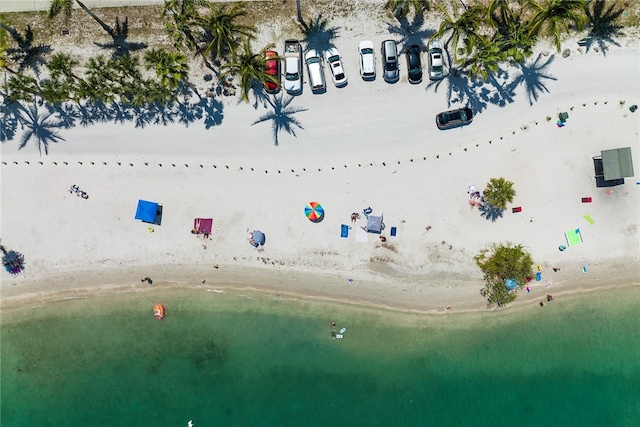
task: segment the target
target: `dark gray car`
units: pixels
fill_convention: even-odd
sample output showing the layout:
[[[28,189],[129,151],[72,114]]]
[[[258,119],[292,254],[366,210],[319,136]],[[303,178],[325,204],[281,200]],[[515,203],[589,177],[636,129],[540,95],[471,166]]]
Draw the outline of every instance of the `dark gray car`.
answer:
[[[396,83],[399,79],[399,74],[397,50],[396,42],[393,40],[386,40],[382,42],[381,48],[383,67],[383,79],[389,83]]]

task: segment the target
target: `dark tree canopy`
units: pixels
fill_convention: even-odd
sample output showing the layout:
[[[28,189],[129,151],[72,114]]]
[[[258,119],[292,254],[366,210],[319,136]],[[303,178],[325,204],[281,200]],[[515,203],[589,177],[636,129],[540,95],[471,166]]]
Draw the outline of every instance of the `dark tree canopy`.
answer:
[[[515,300],[517,296],[517,290],[523,288],[527,282],[527,278],[532,276],[532,272],[533,263],[531,255],[525,250],[522,245],[502,244],[494,244],[481,250],[474,258],[476,263],[483,273],[486,284],[481,290],[481,295],[487,298],[487,303],[488,307],[496,306],[501,307]],[[517,287],[514,289],[507,289],[506,283],[507,279],[511,279],[515,280]]]

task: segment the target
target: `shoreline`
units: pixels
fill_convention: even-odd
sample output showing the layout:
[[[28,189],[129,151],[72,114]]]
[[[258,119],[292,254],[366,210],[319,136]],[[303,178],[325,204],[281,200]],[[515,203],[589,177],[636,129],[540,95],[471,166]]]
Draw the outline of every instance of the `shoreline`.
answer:
[[[201,290],[238,295],[248,293],[268,298],[281,298],[347,305],[358,308],[424,315],[466,313],[499,312],[515,309],[522,309],[529,305],[535,304],[549,293],[553,293],[556,299],[615,289],[640,287],[638,268],[633,266],[613,277],[606,272],[599,275],[587,275],[565,281],[552,282],[551,286],[545,281],[530,283],[531,293],[520,292],[515,302],[501,309],[487,309],[483,298],[479,296],[480,283],[471,282],[454,295],[449,287],[438,287],[435,283],[423,282],[424,288],[418,291],[403,292],[391,288],[381,292],[380,287],[394,282],[389,277],[377,281],[355,280],[352,284],[332,276],[306,272],[285,276],[259,268],[250,268],[252,274],[247,274],[247,268],[221,267],[231,272],[206,276],[206,284],[200,283],[203,275],[186,277],[182,280],[176,280],[176,276],[184,276],[184,270],[193,270],[192,266],[183,266],[176,269],[164,279],[154,279],[153,286],[136,283],[122,284],[123,276],[108,276],[112,280],[105,280],[104,274],[98,274],[104,281],[98,284],[84,272],[68,273],[45,282],[51,286],[67,283],[52,290],[45,290],[42,282],[26,282],[4,289],[0,313],[6,313],[33,305],[44,304],[65,300],[131,293],[149,293],[175,290],[189,292]],[[310,286],[300,287],[303,276],[310,283],[323,285],[322,289]],[[77,281],[76,277],[86,277],[86,281]],[[24,293],[25,286],[34,288]],[[260,282],[258,276],[268,277]],[[148,270],[135,271],[139,275]],[[416,299],[422,293],[422,300]],[[137,277],[133,272],[129,276]]]

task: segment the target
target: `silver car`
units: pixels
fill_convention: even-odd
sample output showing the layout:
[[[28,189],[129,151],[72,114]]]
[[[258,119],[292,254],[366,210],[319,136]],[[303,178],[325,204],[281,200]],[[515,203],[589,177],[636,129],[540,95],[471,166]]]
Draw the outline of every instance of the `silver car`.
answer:
[[[382,42],[381,50],[383,65],[383,79],[389,83],[396,83],[399,79],[399,73],[397,49],[396,42],[393,40],[386,40]]]
[[[444,65],[442,45],[438,39],[435,39],[430,42],[429,47],[429,52],[428,56],[429,62],[429,76],[431,80],[436,80],[444,78]]]

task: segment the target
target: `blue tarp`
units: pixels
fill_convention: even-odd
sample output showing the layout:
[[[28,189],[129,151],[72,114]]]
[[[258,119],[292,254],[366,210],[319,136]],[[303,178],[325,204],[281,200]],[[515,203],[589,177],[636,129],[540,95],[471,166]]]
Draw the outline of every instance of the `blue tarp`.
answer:
[[[135,219],[138,220],[149,223],[155,223],[156,217],[158,210],[158,203],[148,201],[144,200],[139,200],[135,216]]]
[[[517,284],[515,280],[511,278],[505,280],[505,286],[507,290],[512,290],[517,288]]]

